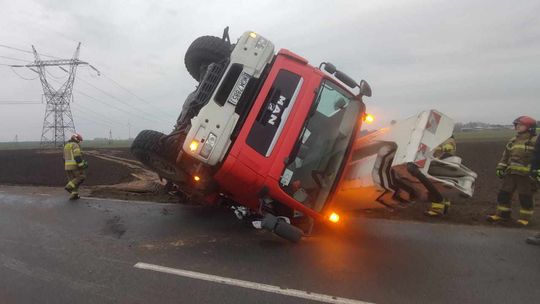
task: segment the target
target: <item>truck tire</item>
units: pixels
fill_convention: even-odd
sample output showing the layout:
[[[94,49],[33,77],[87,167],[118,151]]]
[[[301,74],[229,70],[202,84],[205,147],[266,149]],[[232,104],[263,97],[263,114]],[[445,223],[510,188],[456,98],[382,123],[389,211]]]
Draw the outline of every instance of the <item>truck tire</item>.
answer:
[[[261,224],[262,228],[273,232],[277,223],[278,220],[277,217],[269,213],[266,213],[264,217]]]
[[[303,231],[300,229],[271,214],[267,213],[264,217],[261,224],[262,228],[270,231],[281,237],[294,243],[298,243],[303,235]]]
[[[136,137],[131,146],[131,151],[132,155],[146,166],[156,172],[160,177],[165,178],[169,181],[180,182],[185,180],[185,176],[184,172],[177,168],[175,163],[176,157],[176,150],[172,151],[170,150],[176,148],[166,146],[167,142],[162,142],[162,138],[166,137],[163,133],[151,130],[143,130]]]
[[[229,57],[231,52],[231,45],[227,42],[218,37],[212,36],[201,36],[192,42],[185,55],[184,62],[187,69],[190,74],[196,81],[200,81],[207,67],[210,63],[219,62]]]
[[[150,130],[143,130],[137,135],[132,144],[130,149],[135,158],[142,162],[144,164],[148,164],[149,158],[150,153],[159,153],[159,143],[160,139],[165,135],[161,132]]]
[[[294,243],[298,243],[302,237],[304,235],[303,234],[302,230],[284,221],[278,221],[274,231],[275,234],[285,239]]]

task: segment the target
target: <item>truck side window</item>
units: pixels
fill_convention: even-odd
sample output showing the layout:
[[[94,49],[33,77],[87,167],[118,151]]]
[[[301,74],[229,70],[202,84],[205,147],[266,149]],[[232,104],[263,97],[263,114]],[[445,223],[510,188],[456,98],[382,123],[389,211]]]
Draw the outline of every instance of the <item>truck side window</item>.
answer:
[[[286,70],[280,70],[269,91],[254,123],[249,133],[246,141],[248,145],[264,156],[268,157],[271,153],[278,139],[290,112],[296,100],[296,97],[302,85],[302,78],[296,74]]]

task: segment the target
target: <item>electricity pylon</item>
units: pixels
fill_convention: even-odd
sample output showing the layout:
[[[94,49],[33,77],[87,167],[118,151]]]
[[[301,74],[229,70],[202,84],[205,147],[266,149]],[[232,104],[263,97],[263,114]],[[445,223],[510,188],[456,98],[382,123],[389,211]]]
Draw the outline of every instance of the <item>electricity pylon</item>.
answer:
[[[99,71],[87,62],[81,61],[78,59],[81,43],[79,42],[72,59],[41,60],[39,54],[32,44],[32,48],[35,58],[34,64],[24,65],[12,65],[12,67],[26,67],[35,72],[39,75],[44,93],[46,104],[45,116],[43,121],[43,125],[41,139],[41,147],[47,146],[60,147],[65,143],[66,137],[75,132],[75,126],[69,103],[73,102],[73,86],[78,65],[86,64],[96,71],[99,76]],[[57,66],[68,74],[67,80],[57,89],[50,85],[46,77],[46,67]],[[62,67],[68,65],[68,69]]]

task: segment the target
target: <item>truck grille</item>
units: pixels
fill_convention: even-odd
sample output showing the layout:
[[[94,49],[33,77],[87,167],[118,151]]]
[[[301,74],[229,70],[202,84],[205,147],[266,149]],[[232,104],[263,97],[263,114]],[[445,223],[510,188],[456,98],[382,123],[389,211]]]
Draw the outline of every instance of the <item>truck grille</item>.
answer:
[[[196,102],[195,103],[200,107],[204,106],[209,100],[217,86],[221,78],[227,63],[213,63],[209,65],[207,71],[199,85],[197,89],[195,98]]]

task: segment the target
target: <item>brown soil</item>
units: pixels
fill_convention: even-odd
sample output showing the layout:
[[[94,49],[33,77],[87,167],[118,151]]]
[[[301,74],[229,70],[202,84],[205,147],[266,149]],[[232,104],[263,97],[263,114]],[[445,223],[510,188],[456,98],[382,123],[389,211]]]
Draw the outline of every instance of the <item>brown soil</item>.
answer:
[[[136,161],[132,154],[131,153],[129,148],[120,148],[110,149],[100,148],[92,149],[94,148],[90,148],[86,150],[92,150],[96,151],[101,154],[115,157],[119,157],[124,159]]]
[[[2,150],[0,153],[0,184],[19,184],[32,185],[55,186],[64,186],[66,183],[66,178],[63,166],[62,150]],[[85,159],[89,162],[89,170],[87,170],[87,178],[84,184],[88,186],[97,185],[107,185],[130,181],[134,179],[131,175],[131,170],[125,166],[89,155],[85,155]]]
[[[413,220],[433,222],[444,222],[474,224],[486,224],[485,216],[495,211],[496,196],[500,186],[500,181],[495,174],[495,167],[498,162],[504,148],[505,142],[501,141],[492,142],[466,142],[458,143],[458,155],[463,158],[463,163],[478,174],[474,196],[470,199],[453,199],[449,214],[439,219],[426,218],[423,213],[429,204],[418,203],[403,209],[390,210],[384,209],[363,210],[355,213],[368,217]],[[85,185],[90,187],[91,195],[95,196],[134,200],[142,200],[164,202],[177,202],[178,198],[166,194],[156,175],[142,168],[141,164],[134,160],[128,149],[88,149],[85,156],[90,165]],[[17,150],[0,151],[0,184],[44,185],[49,186],[62,186],[66,183],[61,151]],[[540,226],[540,212],[536,212],[531,228],[536,229]],[[518,215],[519,205],[515,196],[514,201],[514,215]]]

